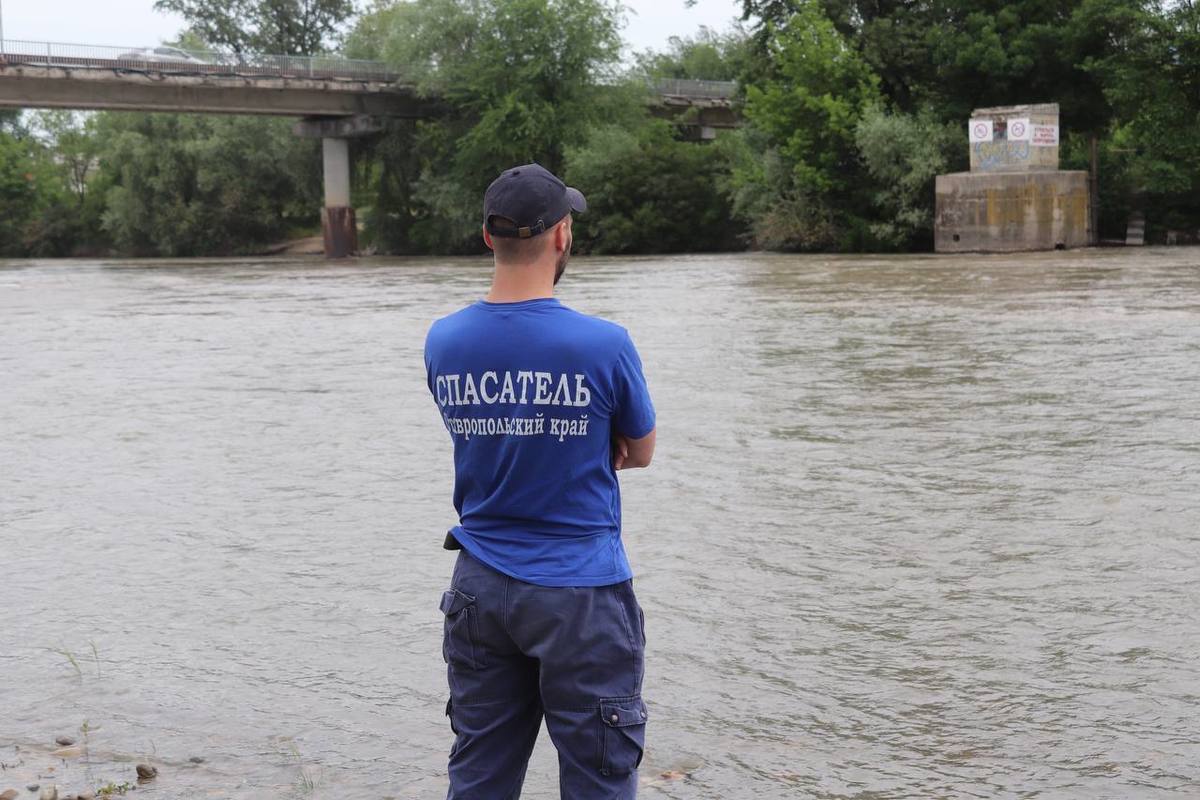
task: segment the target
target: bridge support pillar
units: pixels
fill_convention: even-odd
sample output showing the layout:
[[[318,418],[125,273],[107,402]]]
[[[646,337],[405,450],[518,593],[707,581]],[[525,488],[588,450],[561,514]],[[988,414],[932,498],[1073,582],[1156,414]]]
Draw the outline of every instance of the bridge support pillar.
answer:
[[[323,137],[324,207],[321,214],[324,251],[326,258],[340,258],[353,254],[357,249],[357,228],[355,214],[350,198],[350,165],[349,140],[345,138]]]
[[[322,139],[324,186],[324,205],[321,216],[325,255],[329,258],[342,258],[357,251],[357,229],[354,209],[351,205],[351,177],[349,143],[350,138],[370,136],[385,130],[381,118],[364,115],[341,117],[312,117],[301,120],[294,125],[293,131],[297,136]]]

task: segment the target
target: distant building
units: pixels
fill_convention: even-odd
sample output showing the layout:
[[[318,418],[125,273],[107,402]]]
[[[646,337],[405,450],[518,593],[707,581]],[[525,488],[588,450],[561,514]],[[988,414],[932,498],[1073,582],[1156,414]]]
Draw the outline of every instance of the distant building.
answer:
[[[1056,103],[975,109],[966,129],[970,155],[970,172],[941,175],[936,178],[935,247],[936,252],[998,252],[1048,250],[1086,246],[1092,242],[1089,220],[1088,172],[1059,170],[1059,110]]]

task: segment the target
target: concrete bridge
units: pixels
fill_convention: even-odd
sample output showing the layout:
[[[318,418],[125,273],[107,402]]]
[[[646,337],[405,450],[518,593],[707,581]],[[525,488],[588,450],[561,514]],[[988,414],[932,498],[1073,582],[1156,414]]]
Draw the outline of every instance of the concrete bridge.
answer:
[[[418,118],[436,116],[440,110],[437,98],[421,97],[413,86],[383,63],[327,57],[281,56],[214,51],[195,51],[172,47],[126,48],[0,40],[0,107],[246,114],[302,117],[294,129],[297,135],[322,138],[325,194],[322,221],[325,252],[328,257],[343,257],[357,248],[357,229],[350,197],[349,139],[379,132],[385,117]],[[653,113],[672,120],[700,139],[714,139],[717,129],[734,127],[738,123],[731,103],[737,86],[731,82],[667,81],[653,87]]]

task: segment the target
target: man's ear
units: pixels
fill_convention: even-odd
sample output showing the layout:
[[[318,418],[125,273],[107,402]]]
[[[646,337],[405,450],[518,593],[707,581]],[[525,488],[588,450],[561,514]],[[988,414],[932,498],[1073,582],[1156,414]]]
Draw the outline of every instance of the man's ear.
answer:
[[[486,224],[482,226],[482,232],[483,240],[486,246],[490,249],[494,250],[493,241],[490,234],[487,229]]]
[[[555,235],[554,242],[556,251],[562,252],[567,249],[569,242],[570,215],[567,215],[555,228]]]

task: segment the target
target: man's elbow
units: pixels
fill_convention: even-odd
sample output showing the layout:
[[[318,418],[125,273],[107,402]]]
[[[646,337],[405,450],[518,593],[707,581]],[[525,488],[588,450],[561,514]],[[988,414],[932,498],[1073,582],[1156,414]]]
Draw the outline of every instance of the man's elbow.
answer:
[[[628,454],[625,460],[625,466],[629,468],[645,468],[649,466],[654,455],[656,439],[656,430],[652,430],[650,433],[640,439],[628,441]]]
[[[625,460],[625,468],[645,468],[650,465],[653,457],[653,453],[638,457],[632,455]]]

